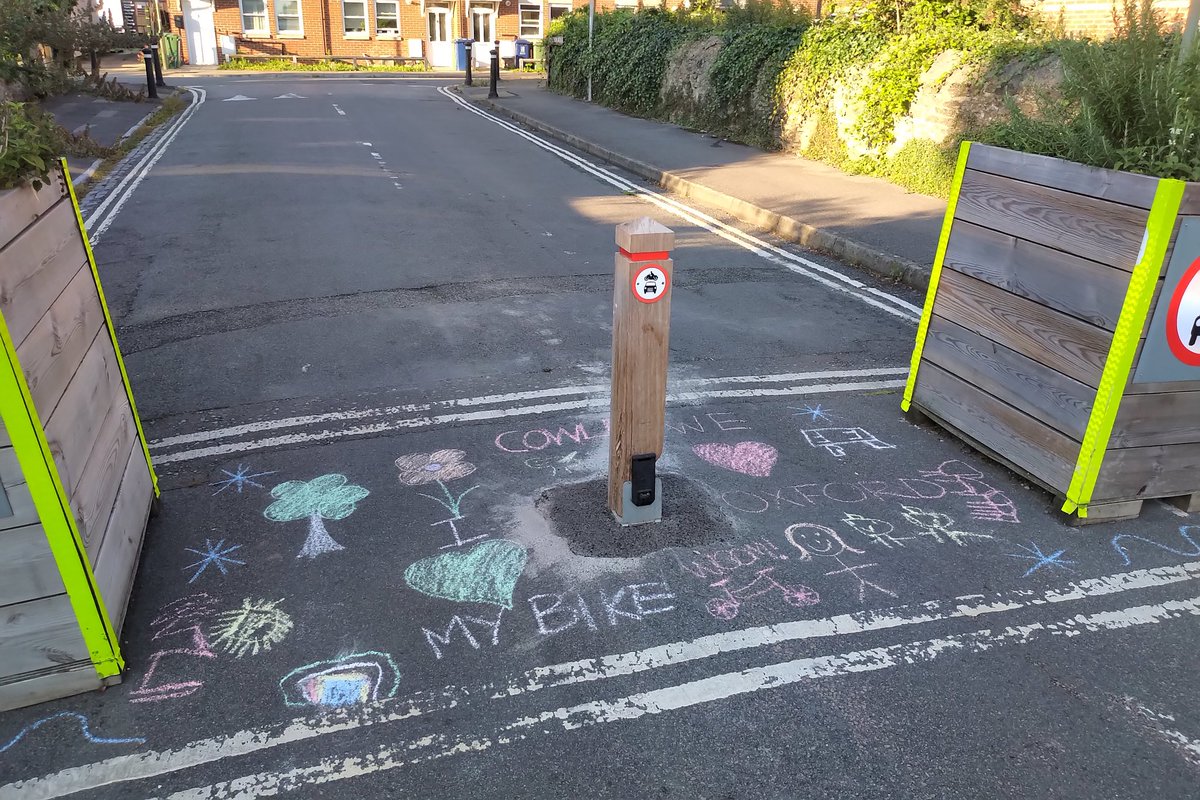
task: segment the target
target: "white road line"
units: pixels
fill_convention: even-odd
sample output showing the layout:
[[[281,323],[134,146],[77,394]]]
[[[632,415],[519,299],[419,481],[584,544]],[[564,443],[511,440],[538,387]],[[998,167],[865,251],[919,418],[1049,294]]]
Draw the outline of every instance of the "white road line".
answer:
[[[161,157],[183,127],[206,100],[206,91],[200,88],[187,87],[192,96],[192,102],[174,122],[163,136],[124,177],[113,191],[109,193],[85,221],[85,227],[88,231],[90,242],[94,246],[112,223],[123,206],[138,186]]]
[[[730,631],[636,651],[534,668],[503,683],[471,687],[445,687],[350,710],[293,719],[284,723],[196,741],[176,749],[135,753],[69,768],[41,777],[0,786],[0,800],[47,800],[123,782],[149,778],[343,731],[391,723],[443,710],[484,697],[494,700],[560,686],[587,683],[701,660],[724,653],[751,650],[784,643],[903,628],[938,621],[979,617],[1045,605],[1054,605],[1186,582],[1200,578],[1200,561],[1174,566],[1133,571],[1077,581],[1042,592],[1020,590],[956,598]]]
[[[414,765],[462,753],[477,752],[531,738],[676,711],[768,689],[937,661],[949,655],[960,656],[990,652],[1009,645],[1024,645],[1053,637],[1075,638],[1090,633],[1119,630],[1200,615],[1200,596],[1067,618],[1057,621],[1009,627],[998,631],[982,629],[967,633],[829,655],[803,658],[724,674],[631,695],[611,701],[595,701],[558,708],[515,720],[489,733],[456,736],[434,735],[388,747],[376,747],[347,756],[335,756],[279,772],[266,771],[166,795],[164,800],[214,800],[218,798],[257,798]]]
[[[161,449],[183,444],[204,442],[273,430],[331,422],[366,419],[403,413],[421,412],[441,408],[504,404],[518,401],[575,395],[607,393],[611,388],[608,384],[580,385],[452,399],[424,403],[362,409],[355,409],[274,419],[161,438],[150,442],[152,448]],[[671,382],[672,387],[700,387],[726,384],[767,383],[906,375],[909,367],[894,367],[841,371],[826,371],[685,379]]]
[[[1192,738],[1178,730],[1168,727],[1167,723],[1177,724],[1174,716],[1170,714],[1157,712],[1141,704],[1135,704],[1134,708],[1140,714],[1151,722],[1150,726],[1153,731],[1179,751],[1181,756],[1196,766],[1200,766],[1200,740]]]
[[[527,140],[622,191],[636,195],[672,214],[744,248],[763,258],[804,276],[836,291],[850,295],[869,305],[914,323],[918,321],[921,309],[900,298],[869,286],[850,276],[773,245],[670,197],[634,183],[530,132],[474,106],[444,86],[437,91],[463,108]]]
[[[340,108],[338,104],[332,104],[333,109],[341,116],[346,116],[346,112]]]
[[[610,402],[608,396],[582,400],[494,409],[480,411],[404,418],[338,429],[291,434],[159,454],[152,453],[154,463],[159,465],[242,452],[292,446],[319,441],[377,435],[396,430],[431,427],[449,424],[578,410],[607,408]],[[905,380],[869,381],[832,384],[807,384],[788,387],[733,390],[705,390],[692,392],[668,393],[667,402],[700,402],[705,400],[773,396],[793,396],[902,388]]]

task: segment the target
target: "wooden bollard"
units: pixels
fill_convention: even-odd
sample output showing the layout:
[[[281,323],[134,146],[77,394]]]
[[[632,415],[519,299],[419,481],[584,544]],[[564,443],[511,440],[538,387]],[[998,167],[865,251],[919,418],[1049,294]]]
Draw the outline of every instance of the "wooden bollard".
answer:
[[[670,253],[674,245],[674,232],[646,216],[617,226],[613,312],[613,351],[610,430],[608,504],[617,521],[624,526],[661,520],[662,497],[661,482],[656,475],[655,465],[663,450],[672,268]]]

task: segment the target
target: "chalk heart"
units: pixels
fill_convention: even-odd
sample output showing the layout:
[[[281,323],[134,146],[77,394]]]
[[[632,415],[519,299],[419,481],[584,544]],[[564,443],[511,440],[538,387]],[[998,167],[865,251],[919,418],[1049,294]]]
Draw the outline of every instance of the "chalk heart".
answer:
[[[771,445],[759,442],[748,441],[732,445],[721,443],[711,443],[695,445],[692,451],[698,456],[711,464],[725,469],[756,477],[769,477],[778,457],[778,451]]]
[[[526,563],[527,553],[524,547],[510,541],[495,540],[481,543],[465,553],[448,553],[415,562],[405,570],[405,581],[410,587],[429,596],[455,601],[491,603],[511,610],[513,591]]]

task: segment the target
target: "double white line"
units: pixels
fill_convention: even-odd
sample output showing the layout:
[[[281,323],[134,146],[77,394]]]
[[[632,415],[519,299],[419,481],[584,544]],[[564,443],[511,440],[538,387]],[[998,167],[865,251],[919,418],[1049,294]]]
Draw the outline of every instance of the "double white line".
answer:
[[[112,223],[123,206],[197,109],[205,102],[206,90],[188,86],[193,102],[170,125],[167,130],[127,173],[120,182],[91,213],[85,221],[91,244],[95,246],[99,239]]]
[[[848,295],[887,313],[915,324],[919,321],[921,309],[895,296],[870,286],[848,275],[771,244],[670,197],[630,181],[514,124],[474,106],[446,87],[439,87],[439,92],[467,110],[529,141],[569,163],[580,168],[625,193],[633,194],[691,224],[695,225],[750,251],[761,258],[812,280],[834,291]]]

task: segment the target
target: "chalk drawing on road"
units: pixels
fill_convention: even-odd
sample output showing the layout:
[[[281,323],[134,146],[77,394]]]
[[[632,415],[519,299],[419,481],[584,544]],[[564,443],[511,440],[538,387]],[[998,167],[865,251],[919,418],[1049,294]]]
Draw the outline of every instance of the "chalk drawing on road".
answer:
[[[511,610],[513,591],[527,561],[527,551],[522,545],[506,540],[495,540],[481,543],[462,553],[453,552],[427,558],[411,564],[404,572],[405,581],[410,588],[432,597],[455,601],[489,603]]]
[[[895,524],[883,520],[870,518],[860,515],[846,512],[841,521],[867,538],[873,543],[891,549],[895,547],[905,547],[904,542],[913,540],[912,536],[895,536]]]
[[[316,662],[294,669],[278,682],[286,705],[294,707],[311,706],[330,708],[353,706],[393,697],[399,687],[399,671],[392,657],[386,653],[375,651],[364,651]]]
[[[696,444],[692,449],[697,456],[714,466],[755,477],[769,477],[778,457],[778,451],[772,446],[763,442],[746,441],[732,445],[721,443]]]
[[[894,449],[895,445],[884,442],[861,427],[831,427],[824,428],[801,430],[810,447],[824,449],[833,456],[840,458],[845,456],[847,447],[853,445],[860,445],[876,450]]]
[[[702,415],[709,419],[709,429],[714,426],[720,431],[751,430],[750,426],[742,419],[727,419],[732,416],[732,412],[713,412]],[[691,421],[681,417],[677,423],[672,421],[673,417],[666,420],[664,424],[666,429],[682,434],[697,433],[706,433],[706,423],[700,419],[698,415],[694,414],[690,416]],[[727,417],[721,420],[717,417]]]
[[[612,592],[598,587],[599,607],[610,626],[617,627],[622,619],[639,622],[650,616],[674,611],[676,596],[665,581],[622,585]],[[575,593],[575,602],[568,602],[569,593],[537,594],[527,599],[541,635],[552,635],[582,624],[592,631],[600,630],[596,618],[582,593]]]
[[[948,540],[960,546],[967,546],[967,540],[972,538],[983,539],[993,539],[991,535],[951,529],[955,524],[954,519],[948,515],[940,512],[926,511],[915,506],[901,505],[903,518],[916,528],[917,536],[926,536],[941,544]]]
[[[814,406],[810,404],[806,404],[801,407],[787,407],[797,413],[792,416],[808,416],[810,421],[820,421],[832,419],[833,415],[820,404]]]
[[[290,616],[279,607],[283,600],[250,599],[246,598],[239,608],[219,614],[214,625],[214,644],[238,658],[267,651],[284,639],[293,628],[293,622]]]
[[[420,493],[424,497],[433,500],[443,507],[451,516],[447,519],[432,523],[431,526],[449,524],[455,541],[443,547],[460,547],[467,543],[488,537],[486,534],[464,539],[460,536],[456,523],[464,519],[461,510],[462,500],[479,486],[475,485],[456,495],[450,491],[445,482],[469,476],[476,471],[475,465],[465,460],[466,456],[464,451],[453,449],[446,449],[428,453],[413,453],[399,457],[394,462],[399,471],[399,479],[402,485],[417,486],[434,483],[442,490],[442,496]]]
[[[266,488],[253,479],[276,474],[272,471],[249,474],[249,468],[239,463],[235,473],[221,468],[227,478],[209,485],[220,487],[213,495],[219,494],[232,487],[237,489],[237,493],[241,494],[245,486],[249,486],[257,488]]]
[[[949,460],[941,463],[936,470],[919,472],[923,478],[947,487],[947,494],[967,497],[966,506],[972,518],[981,521],[1020,523],[1017,506],[1007,494],[983,481],[983,472],[959,460]]]
[[[698,550],[693,550],[686,560],[675,553],[674,558],[682,570],[698,578],[707,579],[722,577],[762,561],[775,560],[787,560],[788,556],[780,551],[776,545],[764,539],[747,543],[741,546],[704,553]]]
[[[480,642],[473,633],[467,623],[473,623],[483,626],[491,631],[490,644],[494,647],[498,645],[500,624],[505,608],[501,607],[497,611],[497,615],[494,620],[468,615],[456,615],[452,617],[444,632],[440,634],[422,626],[422,631],[427,643],[432,650],[437,660],[441,660],[444,654],[444,648],[452,644],[456,628],[475,651],[481,649]]]
[[[1200,526],[1181,526],[1179,532],[1181,536],[1192,548],[1191,552],[1184,550],[1178,550],[1168,545],[1146,538],[1129,534],[1119,534],[1113,537],[1111,541],[1112,546],[1122,559],[1125,565],[1131,565],[1131,559],[1127,550],[1122,542],[1140,541],[1176,555],[1191,557],[1200,557],[1200,543],[1193,539],[1188,531],[1200,531]]]
[[[534,469],[549,469],[552,477],[557,477],[560,470],[565,473],[571,473],[576,472],[583,468],[583,463],[578,451],[571,451],[561,456],[543,456],[527,458],[523,463],[527,467]]]
[[[202,628],[216,612],[216,599],[205,593],[198,593],[174,600],[165,606],[151,623],[153,641],[159,641],[176,635],[185,638],[175,646],[156,651],[148,658],[146,670],[138,684],[130,693],[130,701],[137,703],[154,702],[188,696],[203,688],[204,682],[200,680],[178,680],[162,682],[158,680],[161,663],[166,657],[175,656],[191,658],[215,659],[217,655],[212,650]]]
[[[789,542],[801,552],[800,559],[806,561],[816,557],[833,559],[841,568],[826,572],[826,576],[848,574],[858,581],[858,595],[860,603],[865,601],[867,587],[893,598],[897,597],[896,593],[864,578],[857,573],[862,570],[877,567],[878,563],[848,564],[841,558],[845,553],[864,554],[865,551],[849,546],[834,529],[812,523],[796,523],[785,529],[785,535]]]
[[[209,566],[215,566],[222,576],[228,574],[227,565],[245,565],[244,561],[233,558],[228,555],[241,548],[242,544],[225,547],[225,540],[221,539],[215,545],[210,539],[206,539],[204,549],[184,548],[189,552],[200,556],[200,560],[183,567],[184,571],[196,567],[196,571],[188,581],[190,585],[205,572]]]
[[[821,598],[817,592],[802,584],[791,586],[779,583],[773,576],[774,567],[768,567],[758,571],[753,579],[747,584],[734,588],[730,587],[731,578],[726,578],[711,584],[710,588],[719,590],[720,596],[707,600],[706,607],[711,616],[728,621],[738,616],[742,604],[748,600],[779,590],[784,602],[795,607],[804,607],[818,604]]]
[[[1026,552],[1019,554],[1005,554],[1007,557],[1033,561],[1033,565],[1021,577],[1028,577],[1044,567],[1051,567],[1069,572],[1075,572],[1070,568],[1078,562],[1064,559],[1065,549],[1061,549],[1049,554],[1043,552],[1040,546],[1031,541],[1029,548],[1019,544],[1015,546]]]
[[[25,726],[11,739],[0,746],[0,753],[4,753],[17,744],[29,734],[57,719],[73,719],[78,723],[81,734],[85,740],[93,744],[144,744],[146,739],[142,737],[126,737],[122,738],[100,737],[91,732],[88,719],[84,714],[71,711],[62,711],[38,720]]]
[[[323,520],[340,520],[349,516],[356,508],[357,503],[369,495],[369,491],[361,486],[349,484],[346,476],[339,474],[326,474],[308,481],[288,481],[273,488],[270,495],[277,499],[265,509],[264,515],[267,519],[278,522],[287,522],[307,518],[309,522],[309,533],[304,545],[296,558],[314,558],[319,555],[345,549],[329,535]]]

